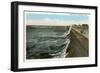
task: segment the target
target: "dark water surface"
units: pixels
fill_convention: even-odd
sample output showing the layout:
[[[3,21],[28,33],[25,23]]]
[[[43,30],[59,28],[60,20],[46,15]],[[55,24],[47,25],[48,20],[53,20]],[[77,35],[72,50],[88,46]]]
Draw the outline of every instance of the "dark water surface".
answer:
[[[37,59],[48,58],[52,58],[59,57],[59,58],[63,57],[64,49],[66,48],[67,50],[68,44],[68,43],[70,40],[68,36],[70,34],[67,34],[69,30],[69,27],[68,26],[64,27],[66,26],[35,26],[29,25],[31,26],[26,26],[26,59]]]

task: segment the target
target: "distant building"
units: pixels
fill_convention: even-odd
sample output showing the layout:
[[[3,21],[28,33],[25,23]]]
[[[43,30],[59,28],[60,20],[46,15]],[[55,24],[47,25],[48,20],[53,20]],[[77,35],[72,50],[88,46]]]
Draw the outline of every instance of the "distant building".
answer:
[[[82,28],[84,29],[88,29],[89,25],[88,27],[88,24],[82,24]]]

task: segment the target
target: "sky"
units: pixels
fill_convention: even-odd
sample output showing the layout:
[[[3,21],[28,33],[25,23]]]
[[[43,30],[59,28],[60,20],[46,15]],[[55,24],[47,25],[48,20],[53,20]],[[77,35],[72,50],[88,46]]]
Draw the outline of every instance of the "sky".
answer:
[[[75,14],[71,15],[57,14],[51,14],[53,13],[49,14],[45,14],[41,13],[43,14],[35,13],[27,13],[26,16],[26,20],[52,20],[63,21],[67,21],[65,22],[69,21],[67,22],[80,23],[88,23],[89,19],[89,16],[85,15],[73,15]]]

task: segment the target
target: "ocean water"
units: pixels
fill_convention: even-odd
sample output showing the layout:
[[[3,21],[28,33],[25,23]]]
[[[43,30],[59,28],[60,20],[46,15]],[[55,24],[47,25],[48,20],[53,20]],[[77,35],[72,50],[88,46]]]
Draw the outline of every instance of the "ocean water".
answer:
[[[66,52],[66,48],[67,49],[70,42],[70,40],[68,36],[70,34],[66,34],[69,32],[69,27],[67,26],[35,26],[29,25],[31,26],[26,26],[26,59],[37,59],[52,58],[61,58],[65,57]]]

